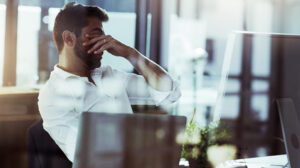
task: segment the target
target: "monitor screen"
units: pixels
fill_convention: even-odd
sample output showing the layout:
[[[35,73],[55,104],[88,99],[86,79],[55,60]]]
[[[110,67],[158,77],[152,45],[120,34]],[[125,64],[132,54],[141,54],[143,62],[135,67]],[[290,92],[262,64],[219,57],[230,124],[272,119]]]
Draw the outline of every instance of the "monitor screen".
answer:
[[[222,74],[222,78],[219,87],[219,95],[218,102],[215,109],[214,118],[218,120],[218,117],[235,119],[240,117],[241,115],[245,116],[254,117],[255,120],[261,121],[265,121],[277,116],[273,103],[276,98],[292,98],[295,103],[296,109],[299,113],[300,107],[300,75],[297,74],[300,72],[300,36],[295,35],[245,32],[235,32],[231,34],[227,44],[227,48],[225,53]]]
[[[227,44],[227,50],[225,54],[222,78],[220,85],[218,102],[215,109],[215,119],[222,118],[232,129],[232,133],[233,141],[239,146],[241,155],[245,155],[248,157],[253,157],[280,154],[284,152],[284,148],[283,143],[279,140],[281,137],[278,112],[276,110],[275,100],[279,98],[291,98],[294,102],[297,113],[300,113],[300,42],[300,35],[248,32],[233,32],[230,37]]]

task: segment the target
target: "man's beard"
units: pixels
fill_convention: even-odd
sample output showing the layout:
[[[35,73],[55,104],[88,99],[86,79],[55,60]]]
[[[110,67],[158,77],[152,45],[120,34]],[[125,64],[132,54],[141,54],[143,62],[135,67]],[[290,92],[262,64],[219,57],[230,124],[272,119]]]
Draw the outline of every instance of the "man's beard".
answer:
[[[75,45],[74,51],[77,57],[78,56],[87,66],[88,70],[92,70],[101,66],[101,62],[100,61],[103,53],[99,54],[89,54],[87,53],[88,49],[89,49],[94,45],[91,45],[87,47],[86,48],[82,46],[83,41],[82,40],[78,38]]]

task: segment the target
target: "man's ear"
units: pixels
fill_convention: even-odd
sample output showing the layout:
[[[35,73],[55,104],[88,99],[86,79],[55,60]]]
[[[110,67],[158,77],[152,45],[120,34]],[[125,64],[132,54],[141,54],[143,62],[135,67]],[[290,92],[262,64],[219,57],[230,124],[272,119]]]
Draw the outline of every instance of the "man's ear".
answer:
[[[62,38],[64,42],[64,44],[70,47],[74,47],[76,42],[76,37],[74,33],[68,30],[64,30],[66,31],[63,31],[62,36]]]

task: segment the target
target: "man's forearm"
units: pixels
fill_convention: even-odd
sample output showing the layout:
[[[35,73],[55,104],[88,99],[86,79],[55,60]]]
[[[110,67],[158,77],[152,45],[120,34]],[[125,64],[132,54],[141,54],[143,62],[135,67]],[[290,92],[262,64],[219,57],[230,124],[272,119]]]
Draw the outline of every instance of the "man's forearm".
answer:
[[[164,69],[157,64],[141,54],[137,50],[133,50],[129,55],[130,56],[126,57],[129,61],[140,74],[143,75],[149,85],[153,88],[159,91],[171,91],[173,86],[173,81],[172,79]]]

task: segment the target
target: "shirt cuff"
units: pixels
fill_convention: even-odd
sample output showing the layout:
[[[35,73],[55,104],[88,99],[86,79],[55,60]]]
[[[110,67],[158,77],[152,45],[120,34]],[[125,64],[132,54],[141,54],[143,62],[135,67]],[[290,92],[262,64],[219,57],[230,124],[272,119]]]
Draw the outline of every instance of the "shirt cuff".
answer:
[[[158,91],[154,89],[150,86],[148,86],[148,89],[151,96],[155,102],[155,104],[156,106],[168,104],[174,103],[176,101],[180,98],[181,94],[178,82],[174,81],[173,82],[173,86],[171,91],[166,92]]]

